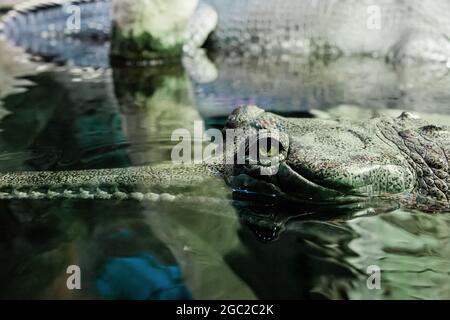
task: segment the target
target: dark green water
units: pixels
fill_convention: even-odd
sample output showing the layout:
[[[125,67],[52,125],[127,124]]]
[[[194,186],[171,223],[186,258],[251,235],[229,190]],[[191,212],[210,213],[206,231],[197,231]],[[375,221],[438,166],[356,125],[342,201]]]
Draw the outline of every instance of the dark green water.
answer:
[[[393,208],[371,216],[370,211],[348,212],[331,208],[320,213],[311,208],[279,208],[209,202],[180,205],[167,203],[138,203],[126,201],[17,201],[0,201],[0,298],[110,299],[261,298],[321,299],[450,298],[450,219],[447,214],[432,215]],[[285,114],[311,116],[309,108],[324,104],[323,112],[336,103],[327,93],[344,103],[358,103],[347,89],[326,81],[324,86],[313,77],[304,85],[306,94],[288,108],[285,97],[290,95],[275,87],[266,88],[261,84],[259,94],[250,97],[242,79],[223,80],[227,85],[193,86],[180,67],[163,68],[119,69],[100,72],[49,71],[28,78],[35,84],[25,92],[4,97],[4,107],[13,113],[0,122],[0,171],[35,170],[63,170],[122,167],[159,163],[170,160],[172,130],[179,128],[191,129],[194,120],[203,119],[207,127],[221,127],[226,116],[238,102],[267,102],[265,108]],[[376,108],[390,100],[391,107],[403,107],[405,103],[397,91],[388,94],[379,87],[380,94],[375,93],[364,101]],[[81,267],[81,290],[67,290],[67,268],[70,264]],[[367,284],[370,265],[380,269],[380,289],[372,289]],[[217,186],[204,186],[197,191],[202,195],[206,189],[224,190],[223,200],[230,194],[219,181]],[[266,222],[266,227],[252,223],[253,219]],[[421,105],[419,96],[413,106]],[[282,93],[276,97],[271,90]]]

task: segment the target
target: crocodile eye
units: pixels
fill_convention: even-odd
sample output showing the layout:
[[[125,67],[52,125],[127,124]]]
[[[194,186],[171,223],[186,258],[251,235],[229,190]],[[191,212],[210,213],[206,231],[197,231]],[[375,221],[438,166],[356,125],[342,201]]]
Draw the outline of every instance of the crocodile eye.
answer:
[[[271,166],[275,165],[286,158],[286,152],[285,145],[278,138],[280,134],[275,134],[263,132],[251,137],[247,140],[246,145],[246,160],[250,165]]]
[[[264,139],[260,139],[258,142],[259,150],[259,156],[263,158],[274,158],[279,156],[282,147],[281,143],[277,140],[273,138],[268,138]]]

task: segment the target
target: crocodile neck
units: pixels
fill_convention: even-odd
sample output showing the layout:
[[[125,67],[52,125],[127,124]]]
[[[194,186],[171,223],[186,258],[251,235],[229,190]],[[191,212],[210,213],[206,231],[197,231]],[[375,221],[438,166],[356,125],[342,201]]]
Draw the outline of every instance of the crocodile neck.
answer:
[[[412,171],[415,172],[416,179],[415,190],[412,192],[417,196],[416,199],[434,199],[441,203],[450,204],[450,169],[449,165],[450,157],[450,145],[447,140],[449,135],[448,128],[425,124],[418,127],[411,127],[399,125],[391,122],[384,122],[378,127],[383,138],[392,144],[400,151],[400,155],[406,159]],[[408,115],[405,113],[402,120]]]

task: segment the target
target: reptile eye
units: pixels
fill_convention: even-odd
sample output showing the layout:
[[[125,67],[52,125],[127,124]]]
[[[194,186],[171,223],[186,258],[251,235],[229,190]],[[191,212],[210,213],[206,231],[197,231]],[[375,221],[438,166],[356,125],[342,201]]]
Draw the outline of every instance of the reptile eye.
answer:
[[[282,147],[281,143],[277,140],[273,138],[263,138],[265,139],[260,139],[258,142],[259,150],[258,148],[259,154],[259,156],[263,158],[274,158],[279,156]]]
[[[278,133],[274,134],[265,132],[260,132],[256,135],[251,137],[247,140],[246,155],[246,159],[249,165],[271,166],[284,160],[286,151],[284,144],[278,139],[279,135]]]

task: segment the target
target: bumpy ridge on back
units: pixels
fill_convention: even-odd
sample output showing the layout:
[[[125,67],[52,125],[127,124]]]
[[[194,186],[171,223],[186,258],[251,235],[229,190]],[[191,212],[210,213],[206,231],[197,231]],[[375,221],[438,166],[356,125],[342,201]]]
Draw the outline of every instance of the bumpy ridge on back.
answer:
[[[409,164],[416,172],[417,180],[416,188],[419,195],[426,197],[431,197],[440,202],[448,203],[450,198],[450,168],[449,164],[450,158],[450,136],[448,128],[440,127],[432,125],[424,125],[418,120],[418,126],[414,128],[397,126],[382,126],[382,132],[384,137],[393,142],[406,157]],[[405,115],[403,115],[397,120],[401,122],[405,120]]]

